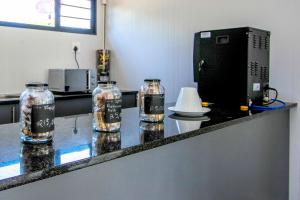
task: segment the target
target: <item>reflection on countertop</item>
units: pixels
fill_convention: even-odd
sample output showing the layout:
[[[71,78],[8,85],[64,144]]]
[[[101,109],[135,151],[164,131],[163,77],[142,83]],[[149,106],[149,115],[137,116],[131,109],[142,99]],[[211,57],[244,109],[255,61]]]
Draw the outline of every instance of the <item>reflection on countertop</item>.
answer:
[[[57,175],[114,159],[150,149],[209,132],[258,117],[268,113],[276,112],[277,111],[253,112],[246,112],[218,109],[214,109],[204,117],[196,118],[187,118],[174,115],[166,109],[165,112],[166,115],[163,123],[148,123],[139,121],[138,108],[122,109],[122,124],[120,132],[112,133],[101,133],[92,131],[92,114],[58,118],[55,119],[55,131],[54,142],[50,144],[33,145],[20,143],[19,136],[19,124],[8,124],[0,126],[0,191]],[[286,110],[296,106],[296,104],[288,104],[287,108],[278,111]]]

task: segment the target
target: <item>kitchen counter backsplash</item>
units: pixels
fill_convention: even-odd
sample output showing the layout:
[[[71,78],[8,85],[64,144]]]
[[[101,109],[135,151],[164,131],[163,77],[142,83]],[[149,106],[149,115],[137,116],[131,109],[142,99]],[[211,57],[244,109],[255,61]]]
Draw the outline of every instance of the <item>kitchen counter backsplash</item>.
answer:
[[[17,104],[19,103],[19,94],[10,94],[6,95],[0,95],[0,105]],[[87,97],[92,97],[92,94],[90,93],[77,93],[72,94],[54,94],[55,98],[55,100],[66,99],[71,99]],[[129,90],[121,90],[122,94],[137,94],[138,92],[139,91]]]

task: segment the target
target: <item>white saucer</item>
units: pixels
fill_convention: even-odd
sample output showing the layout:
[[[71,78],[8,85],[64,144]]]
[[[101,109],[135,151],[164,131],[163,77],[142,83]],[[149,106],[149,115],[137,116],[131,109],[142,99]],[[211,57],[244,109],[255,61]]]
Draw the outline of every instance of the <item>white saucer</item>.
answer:
[[[189,112],[176,110],[176,108],[174,107],[171,107],[167,108],[171,111],[172,111],[181,116],[193,117],[197,117],[202,116],[207,113],[211,111],[211,109],[210,108],[202,107],[202,111],[196,112]]]

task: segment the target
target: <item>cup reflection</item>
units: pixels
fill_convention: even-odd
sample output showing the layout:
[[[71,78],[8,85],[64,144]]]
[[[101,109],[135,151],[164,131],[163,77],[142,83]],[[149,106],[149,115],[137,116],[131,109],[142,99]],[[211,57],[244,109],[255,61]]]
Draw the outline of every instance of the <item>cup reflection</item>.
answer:
[[[142,144],[153,141],[164,138],[164,122],[157,123],[153,123],[145,122],[141,121],[140,124],[140,136],[141,142]]]
[[[169,116],[169,118],[175,120],[177,128],[179,133],[186,133],[192,131],[194,131],[200,129],[203,122],[211,121],[210,120],[210,118],[206,116],[196,117],[185,117],[174,114],[173,114]]]
[[[48,144],[22,144],[21,149],[20,159],[21,161],[21,169],[22,173],[29,173],[35,171],[44,170],[42,169],[53,167],[54,165],[54,159],[55,151],[52,144]]]
[[[94,131],[93,136],[92,146],[93,152],[92,150],[92,155],[95,156],[102,154],[107,153],[121,149],[121,136],[120,132],[111,133],[107,132],[98,132]]]
[[[184,133],[200,129],[201,127],[201,123],[203,122],[199,121],[192,121],[180,120],[176,120],[176,123],[179,133]]]

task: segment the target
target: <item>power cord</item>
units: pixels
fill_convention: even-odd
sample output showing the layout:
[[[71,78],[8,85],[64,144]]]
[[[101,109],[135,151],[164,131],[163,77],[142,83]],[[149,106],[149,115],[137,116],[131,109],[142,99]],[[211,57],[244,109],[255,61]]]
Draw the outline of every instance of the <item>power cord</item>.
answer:
[[[73,50],[74,50],[75,59],[78,69],[80,68],[79,65],[77,58],[77,54],[78,48],[77,46],[74,46]]]
[[[286,107],[286,103],[283,101],[276,99],[272,99],[273,102],[277,102],[281,104],[280,105],[272,106],[265,106],[251,105],[251,110],[274,110],[284,108]]]
[[[266,103],[264,103],[265,107],[267,105],[273,104],[275,101],[276,103],[276,101],[278,97],[278,91],[274,88],[268,87],[264,90],[269,91],[271,90],[275,92],[275,98],[274,98],[270,101]]]
[[[253,105],[252,103],[251,107],[251,110],[273,110],[280,109],[286,107],[286,103],[283,101],[278,99],[278,91],[274,88],[272,88],[268,86],[264,89],[267,91],[271,90],[275,92],[275,98],[272,98],[271,101],[268,102],[261,106],[259,105]],[[280,104],[278,105],[276,105],[272,106],[270,105],[276,102]]]

